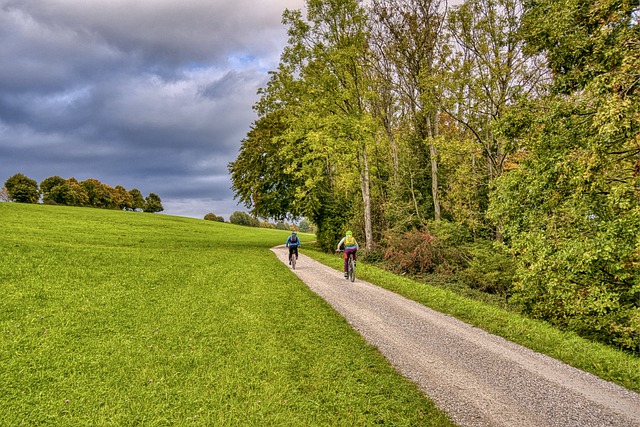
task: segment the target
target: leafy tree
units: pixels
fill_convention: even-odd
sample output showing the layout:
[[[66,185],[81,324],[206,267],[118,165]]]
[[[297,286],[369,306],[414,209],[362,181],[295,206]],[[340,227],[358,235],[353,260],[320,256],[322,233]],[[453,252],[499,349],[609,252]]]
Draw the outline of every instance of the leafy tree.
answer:
[[[42,194],[44,203],[54,203],[59,204],[59,202],[51,198],[50,194],[53,188],[62,185],[66,184],[66,180],[58,176],[53,176],[45,179],[40,183],[40,190]]]
[[[80,182],[80,184],[85,190],[89,199],[88,202],[89,206],[99,208],[113,208],[117,207],[116,203],[113,199],[113,189],[109,186],[95,179],[91,178]]]
[[[232,224],[247,226],[254,227],[259,227],[259,220],[256,218],[249,215],[248,213],[239,211],[235,211],[235,212],[231,214],[229,221]]]
[[[373,0],[372,5],[372,16],[376,24],[374,33],[376,38],[372,43],[380,50],[378,61],[388,61],[393,69],[384,77],[390,79],[389,86],[398,102],[402,104],[406,119],[403,125],[410,130],[405,132],[408,149],[403,151],[412,153],[402,161],[404,166],[399,172],[408,180],[412,199],[421,198],[416,192],[427,195],[431,194],[433,216],[438,221],[441,217],[440,195],[438,188],[438,157],[434,139],[438,134],[438,106],[434,81],[426,77],[434,75],[437,65],[437,50],[441,35],[442,22],[444,18],[442,11],[443,0]],[[416,206],[416,215],[422,220],[422,215],[420,207]],[[388,116],[385,116],[385,126],[389,126]],[[396,148],[394,156],[403,153]],[[386,129],[390,136],[393,131]],[[396,139],[391,135],[391,143]]]
[[[160,212],[164,210],[162,206],[160,197],[156,193],[151,193],[146,197],[143,212],[154,213]]]
[[[138,210],[142,211],[145,207],[145,200],[141,192],[136,188],[134,188],[129,191],[129,195],[131,196],[132,200],[132,204],[130,205],[130,209],[134,211]]]
[[[11,201],[22,203],[38,203],[40,195],[37,182],[34,180],[22,174],[18,173],[6,180],[4,185]]]
[[[302,177],[296,177],[291,168],[291,163],[281,154],[282,136],[285,130],[284,111],[274,111],[261,118],[255,123],[242,143],[239,155],[234,162],[229,163],[232,182],[232,187],[237,197],[256,216],[284,220],[288,215],[297,216],[299,212],[299,208],[295,202],[295,189],[304,186],[304,181]]]
[[[220,222],[224,222],[224,218],[220,216],[218,216],[213,213],[208,213],[204,216],[204,220]]]
[[[299,231],[303,232],[305,233],[310,231],[310,222],[306,219],[302,219],[304,220],[301,220],[298,227],[299,227]]]
[[[517,138],[504,138],[499,131],[501,120],[509,107],[524,99],[534,98],[544,94],[544,83],[547,70],[543,65],[543,58],[526,50],[524,40],[520,37],[523,0],[467,0],[464,4],[453,9],[447,22],[447,31],[450,39],[443,64],[442,75],[439,80],[444,88],[443,109],[461,125],[466,132],[463,140],[474,140],[483,155],[473,158],[476,165],[486,171],[484,180],[488,190],[477,192],[475,198],[484,198],[479,204],[486,206],[488,195],[496,178],[503,174],[507,160],[521,148]],[[501,238],[500,222],[493,224],[497,239]],[[484,217],[484,209],[480,213]]]
[[[118,185],[110,191],[112,193],[111,197],[114,207],[121,210],[132,210],[133,202],[133,198],[131,195],[123,186]]]
[[[368,110],[367,76],[363,67],[367,53],[366,38],[366,16],[356,0],[337,0],[329,2],[309,0],[307,4],[307,19],[303,19],[300,11],[286,11],[282,21],[288,26],[289,42],[277,71],[273,74],[256,107],[261,118],[244,144],[239,159],[230,166],[235,192],[256,215],[281,219],[305,215],[323,229],[336,219],[323,216],[328,212],[326,204],[338,199],[332,193],[359,193],[362,198],[365,234],[369,245],[372,241],[371,222],[371,204],[369,151],[376,133],[375,124]],[[344,223],[352,203],[343,203],[339,223]],[[334,231],[327,235],[327,239],[335,240]]]
[[[69,178],[63,183],[51,187],[47,195],[47,201],[61,205],[74,206],[87,206],[89,202],[89,198],[84,187],[74,178]]]

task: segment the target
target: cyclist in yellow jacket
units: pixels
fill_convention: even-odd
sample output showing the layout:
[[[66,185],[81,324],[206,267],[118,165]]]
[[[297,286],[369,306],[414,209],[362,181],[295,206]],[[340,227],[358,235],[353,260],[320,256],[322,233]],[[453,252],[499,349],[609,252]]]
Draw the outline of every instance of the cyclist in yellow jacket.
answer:
[[[356,261],[356,253],[359,248],[358,244],[356,240],[353,236],[351,231],[347,231],[345,237],[338,243],[336,251],[340,251],[340,247],[344,244],[344,273],[345,277],[348,277],[348,259],[350,254],[354,255],[353,256],[354,264]]]

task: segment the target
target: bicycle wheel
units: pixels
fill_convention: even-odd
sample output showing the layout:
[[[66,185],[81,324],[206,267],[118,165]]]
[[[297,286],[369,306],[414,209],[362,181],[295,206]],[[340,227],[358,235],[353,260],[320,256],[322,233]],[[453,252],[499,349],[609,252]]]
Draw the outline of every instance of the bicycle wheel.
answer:
[[[356,277],[356,269],[355,264],[352,258],[350,256],[349,265],[349,278],[351,282],[354,282]]]
[[[297,257],[295,253],[291,255],[291,262],[292,268],[294,271],[296,267]]]

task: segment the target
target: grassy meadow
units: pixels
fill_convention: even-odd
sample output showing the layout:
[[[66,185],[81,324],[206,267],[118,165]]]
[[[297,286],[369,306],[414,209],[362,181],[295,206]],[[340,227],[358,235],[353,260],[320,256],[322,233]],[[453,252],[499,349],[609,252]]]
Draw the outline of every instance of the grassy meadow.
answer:
[[[387,361],[322,300],[310,291],[268,249],[286,241],[286,231],[255,229],[195,219],[97,209],[0,203],[1,235],[0,260],[0,426],[284,426],[451,425],[445,415],[424,398],[414,385],[394,372]]]

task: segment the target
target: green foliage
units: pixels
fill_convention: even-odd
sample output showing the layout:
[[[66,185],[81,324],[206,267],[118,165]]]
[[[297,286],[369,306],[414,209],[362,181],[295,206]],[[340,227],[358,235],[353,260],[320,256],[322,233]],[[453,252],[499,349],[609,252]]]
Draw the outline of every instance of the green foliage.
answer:
[[[503,221],[505,234],[516,254],[518,265],[513,299],[528,313],[586,336],[634,351],[640,351],[640,333],[635,329],[640,302],[638,266],[640,262],[640,176],[637,171],[640,163],[640,130],[637,124],[637,113],[640,108],[637,68],[640,63],[640,49],[636,44],[638,27],[631,23],[631,11],[638,5],[625,2],[592,2],[566,2],[561,7],[555,2],[539,1],[531,5],[527,15],[529,42],[532,49],[547,50],[555,72],[554,83],[557,91],[571,94],[551,96],[511,117],[515,124],[504,129],[522,129],[512,134],[525,142],[527,152],[519,167],[500,179],[489,210],[493,219]],[[552,37],[565,25],[580,27],[569,39]],[[566,24],[559,22],[559,16],[570,17]]]
[[[81,186],[75,179],[69,179],[64,182],[51,188],[46,195],[43,202],[50,204],[55,204],[71,206],[89,206],[89,199],[85,187]]]
[[[507,246],[499,242],[479,241],[468,246],[468,255],[469,259],[468,263],[464,269],[460,271],[459,277],[469,288],[478,290],[482,292],[508,297],[512,291],[512,284],[514,277],[516,266],[515,260]]]
[[[302,220],[301,220],[298,226],[299,231],[304,232],[310,232],[311,225],[309,221],[305,219],[304,219]]]
[[[151,193],[145,198],[145,203],[144,212],[153,213],[160,212],[164,210],[160,198],[156,193]]]
[[[240,211],[236,211],[230,215],[229,222],[232,224],[253,227],[259,227],[259,220],[245,212]]]
[[[112,209],[116,207],[115,201],[113,200],[111,187],[102,183],[98,180],[90,178],[80,182],[80,184],[84,189],[88,198],[88,205],[93,207],[102,208],[108,208]]]
[[[301,177],[296,177],[290,168],[291,164],[286,156],[284,156],[281,147],[282,141],[281,136],[284,131],[283,112],[275,112],[260,119],[256,122],[242,143],[239,154],[235,161],[230,163],[228,167],[231,174],[232,187],[236,195],[245,206],[250,209],[254,216],[284,220],[290,213],[294,216],[298,215],[298,209],[295,203],[295,189],[302,185]]]
[[[204,220],[222,222],[224,222],[224,218],[220,216],[218,216],[213,213],[208,213],[204,216]]]
[[[112,189],[112,198],[115,208],[122,210],[132,210],[133,202],[133,198],[129,192],[122,186],[119,185]]]
[[[45,179],[40,183],[40,190],[43,196],[43,200],[45,203],[50,202],[57,203],[51,196],[51,192],[55,187],[60,186],[66,184],[67,181],[59,176],[53,176]]]
[[[137,188],[134,188],[129,191],[129,195],[130,195],[132,199],[131,210],[143,210],[144,208],[145,202],[144,198],[141,193]]]
[[[6,180],[4,185],[6,189],[9,199],[12,201],[20,203],[38,203],[40,195],[37,182],[34,180],[22,174],[19,173],[12,176]]]
[[[88,179],[79,183],[75,178],[64,179],[58,176],[52,176],[42,181],[39,186],[43,196],[43,203],[52,205],[85,206],[124,210],[142,210],[150,212],[159,212],[163,210],[159,196],[151,193],[148,197],[146,202],[139,190],[133,189],[129,192],[122,186],[118,185],[113,188],[95,179]]]

